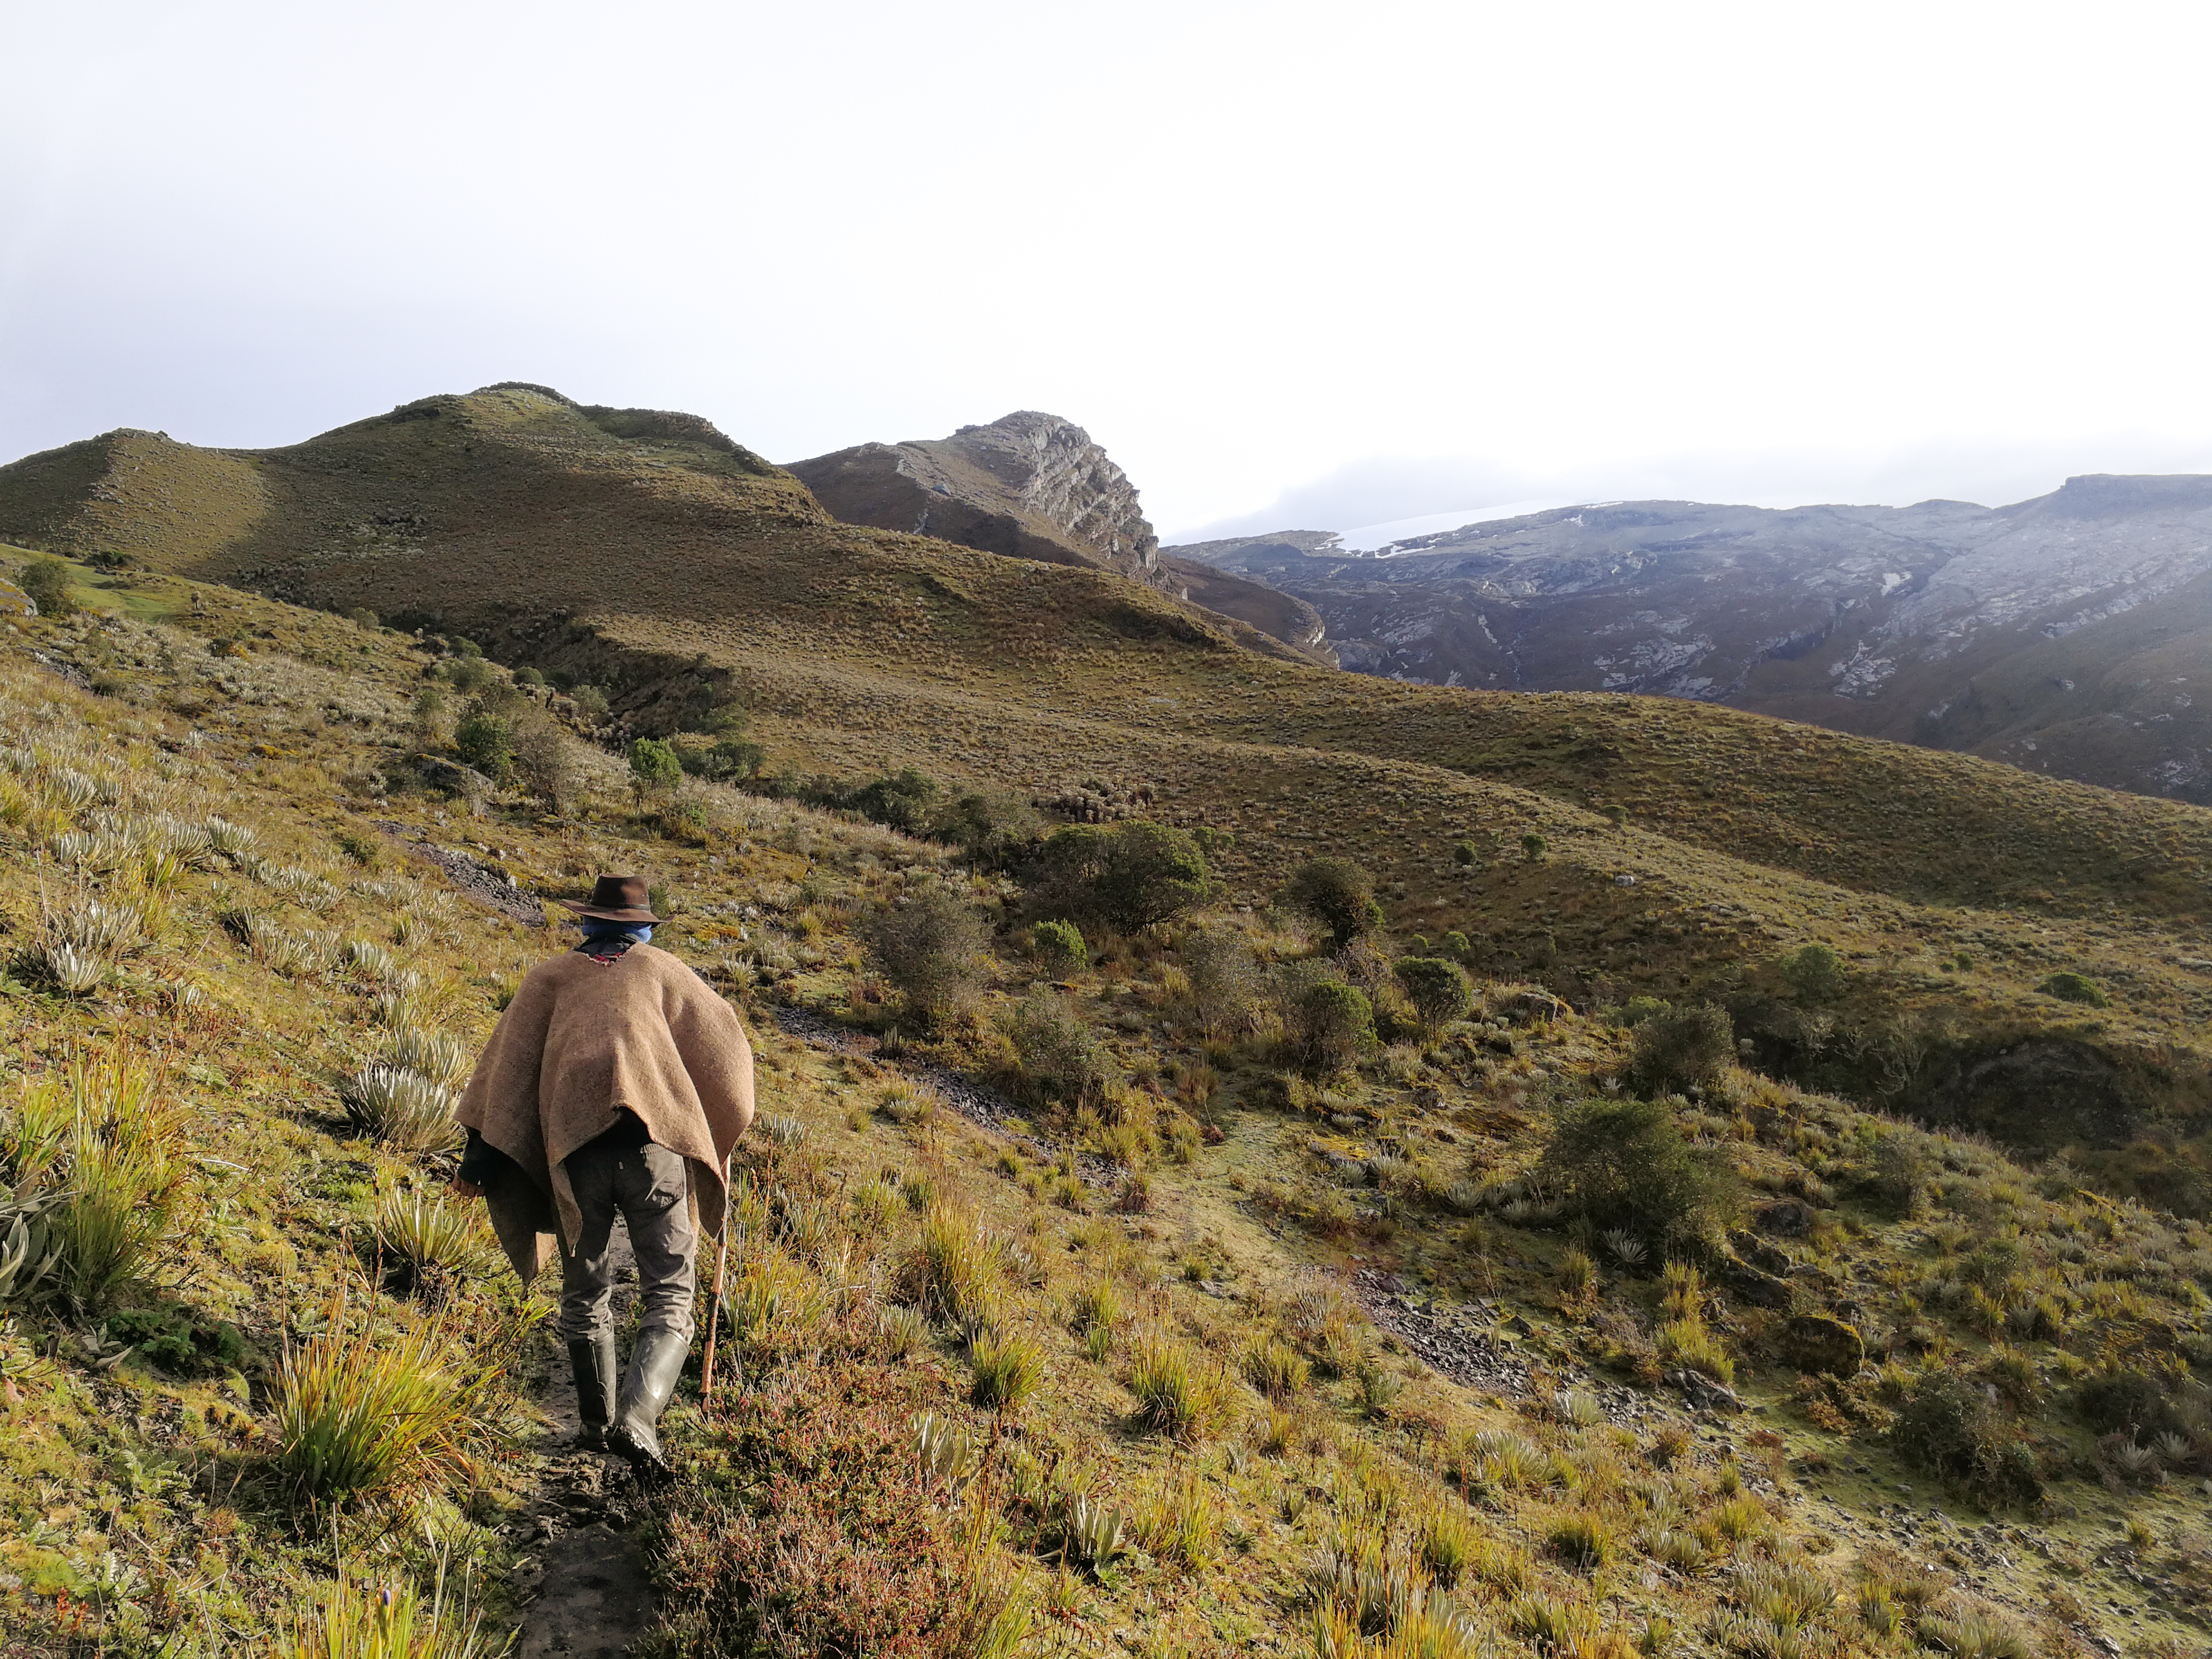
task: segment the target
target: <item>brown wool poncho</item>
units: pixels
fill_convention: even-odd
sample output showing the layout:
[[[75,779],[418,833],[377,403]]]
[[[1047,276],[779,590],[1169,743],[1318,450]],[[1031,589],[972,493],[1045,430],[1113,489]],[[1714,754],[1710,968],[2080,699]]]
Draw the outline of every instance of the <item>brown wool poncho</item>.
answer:
[[[456,1119],[515,1164],[528,1179],[495,1183],[486,1193],[492,1224],[509,1259],[527,1283],[545,1261],[538,1235],[557,1229],[563,1239],[574,1241],[581,1220],[562,1160],[615,1124],[625,1108],[644,1122],[653,1141],[689,1159],[693,1206],[708,1235],[719,1237],[725,1208],[724,1161],[754,1116],[753,1061],[744,1026],[734,1010],[676,957],[640,944],[605,964],[574,951],[542,963],[527,975],[495,1029],[456,1110]]]

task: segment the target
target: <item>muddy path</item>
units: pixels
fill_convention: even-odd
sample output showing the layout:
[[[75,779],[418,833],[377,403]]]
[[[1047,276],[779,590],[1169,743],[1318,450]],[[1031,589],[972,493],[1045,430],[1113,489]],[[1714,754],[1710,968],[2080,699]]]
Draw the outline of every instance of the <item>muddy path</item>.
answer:
[[[523,1517],[526,1559],[511,1580],[518,1600],[526,1602],[520,1621],[520,1659],[622,1659],[653,1623],[657,1601],[635,1531],[646,1508],[627,1465],[619,1459],[569,1449],[580,1427],[575,1392],[564,1346],[549,1331],[550,1356],[537,1402],[550,1420],[533,1451],[539,1493]],[[625,1227],[617,1218],[613,1247],[617,1265],[615,1314],[617,1331],[625,1331],[636,1281]]]

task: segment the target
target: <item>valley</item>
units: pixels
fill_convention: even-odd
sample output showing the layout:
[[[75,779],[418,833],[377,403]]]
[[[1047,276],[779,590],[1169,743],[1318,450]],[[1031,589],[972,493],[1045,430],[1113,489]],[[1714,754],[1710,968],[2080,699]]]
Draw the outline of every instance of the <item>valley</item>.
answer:
[[[775,466],[694,416],[590,405],[519,383],[426,399],[281,449],[227,452],[118,432],[0,468],[0,577],[64,584],[77,612],[0,619],[0,844],[9,859],[0,1239],[79,1238],[117,1079],[159,1078],[160,1231],[98,1284],[71,1243],[40,1279],[2,1279],[0,1620],[24,1654],[284,1652],[401,1585],[429,1654],[471,1655],[529,1631],[539,1558],[596,1503],[652,1566],[659,1607],[640,1654],[849,1652],[1366,1656],[2185,1655],[2210,1629],[2212,1076],[2212,817],[2186,800],[2099,788],[1986,758],[1620,686],[1532,694],[1339,672],[1254,581],[1182,582],[1118,485],[1036,514],[1018,470],[996,475],[999,522],[919,521]],[[477,1215],[439,1196],[450,1139],[379,1114],[357,1079],[386,1063],[449,1090],[547,935],[532,916],[615,866],[644,871],[677,919],[665,941],[743,1011],[760,1050],[763,1121],[748,1144],[716,1400],[687,1382],[669,1425],[686,1474],[670,1494],[637,1493],[546,1432],[544,1299],[493,1270]],[[301,1356],[404,1348],[470,1394],[447,1449],[340,1490],[301,1474]],[[1156,860],[1139,896],[1055,864],[1054,832]],[[1893,559],[1851,575],[1871,628],[1914,601]],[[967,457],[847,454],[888,495]],[[916,972],[899,919],[935,918],[967,942]],[[672,744],[682,776],[647,783],[638,740]]]

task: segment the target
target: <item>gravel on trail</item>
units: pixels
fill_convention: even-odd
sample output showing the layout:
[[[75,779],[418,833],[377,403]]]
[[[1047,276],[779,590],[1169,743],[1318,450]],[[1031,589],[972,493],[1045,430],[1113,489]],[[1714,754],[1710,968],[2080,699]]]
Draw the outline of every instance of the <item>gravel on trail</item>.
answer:
[[[495,863],[485,863],[465,852],[431,842],[423,830],[395,821],[376,820],[374,827],[404,844],[410,854],[437,866],[466,897],[532,927],[544,927],[547,919],[541,902],[520,888],[511,874]]]
[[[1013,1124],[1023,1116],[1019,1108],[995,1091],[954,1070],[924,1059],[902,1054],[894,1061],[880,1054],[875,1038],[845,1028],[811,1010],[787,1006],[775,1011],[777,1028],[816,1047],[892,1064],[931,1088],[952,1109],[977,1125],[1029,1148],[1040,1161],[1054,1162],[1066,1151]],[[1126,1177],[1107,1161],[1079,1152],[1075,1157],[1077,1176],[1089,1187],[1107,1190],[1119,1189]]]

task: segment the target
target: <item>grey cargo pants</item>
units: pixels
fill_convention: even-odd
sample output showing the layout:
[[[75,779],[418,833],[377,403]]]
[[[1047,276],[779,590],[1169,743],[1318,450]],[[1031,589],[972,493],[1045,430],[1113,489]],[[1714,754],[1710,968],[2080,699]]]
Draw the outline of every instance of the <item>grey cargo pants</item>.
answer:
[[[579,1149],[563,1164],[582,1217],[574,1249],[562,1254],[562,1293],[557,1331],[565,1342],[588,1341],[611,1334],[611,1308],[614,1265],[610,1247],[611,1230],[617,1212],[625,1220],[636,1265],[641,1306],[640,1336],[665,1331],[689,1340],[693,1333],[697,1230],[690,1212],[688,1165],[682,1155],[648,1141],[629,1146],[611,1145],[605,1138]]]

